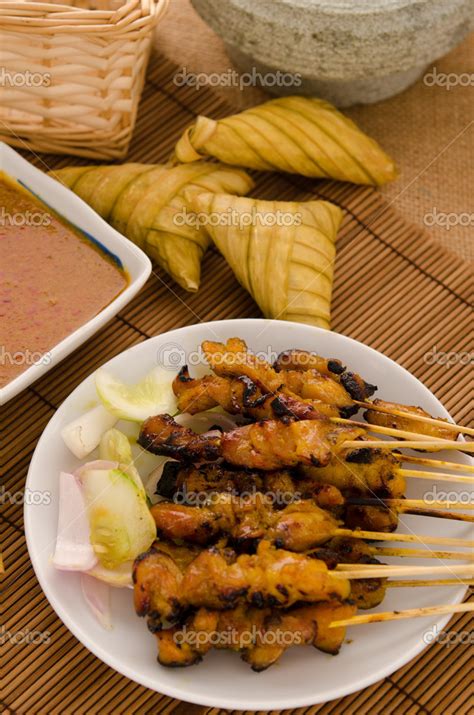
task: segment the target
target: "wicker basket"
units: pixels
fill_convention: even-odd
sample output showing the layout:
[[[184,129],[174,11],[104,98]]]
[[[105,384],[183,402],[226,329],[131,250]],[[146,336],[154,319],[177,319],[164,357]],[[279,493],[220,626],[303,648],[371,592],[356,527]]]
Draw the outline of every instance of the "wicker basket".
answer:
[[[143,86],[154,26],[168,4],[168,0],[95,0],[72,0],[45,2],[6,2],[0,0],[0,139],[14,146],[45,152],[72,154],[99,159],[123,158],[126,154],[135,122],[138,104]]]

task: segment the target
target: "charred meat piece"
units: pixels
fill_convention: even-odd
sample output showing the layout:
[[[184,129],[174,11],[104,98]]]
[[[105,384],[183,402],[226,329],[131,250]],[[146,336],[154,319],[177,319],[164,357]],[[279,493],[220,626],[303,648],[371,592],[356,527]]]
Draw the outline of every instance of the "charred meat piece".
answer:
[[[191,430],[176,423],[171,416],[165,414],[148,418],[142,425],[138,441],[141,446],[152,453],[171,457],[183,461],[195,462],[214,461],[220,456],[220,445],[221,439],[220,435],[199,435]]]
[[[376,495],[382,498],[396,498],[403,497],[406,487],[406,480],[400,472],[399,461],[396,456],[385,450],[370,449],[365,451],[362,446],[360,450],[352,451],[341,449],[337,454],[332,456],[329,463],[321,467],[309,466],[301,466],[299,469],[302,479],[324,484],[330,484],[336,487],[346,496],[350,495],[359,496],[372,496]]]
[[[134,596],[135,612],[140,616],[147,616],[152,619],[160,619],[172,620],[179,616],[181,611],[180,598],[183,574],[181,569],[171,557],[152,545],[150,549],[135,560],[133,568]]]
[[[377,386],[367,383],[360,375],[346,370],[340,377],[340,382],[349,394],[354,400],[363,401],[372,396],[377,391]]]
[[[371,555],[371,548],[364,540],[344,537],[335,537],[325,544],[326,549],[334,551],[337,555],[338,563],[361,564],[379,564],[382,563]],[[370,579],[357,579],[351,580],[351,593],[350,597],[355,603],[357,607],[364,610],[374,608],[380,604],[384,600],[386,593],[386,585],[387,579],[381,578],[372,578]]]
[[[324,416],[340,416],[341,410],[338,406],[317,398],[306,400],[290,393],[284,388],[274,392],[263,392],[247,377],[232,378],[210,375],[195,379],[189,377],[186,365],[173,381],[173,390],[178,399],[178,407],[181,411],[193,414],[220,406],[229,413],[242,415],[255,420],[289,417],[297,419],[317,419]]]
[[[359,406],[355,405],[349,393],[341,383],[325,375],[320,374],[315,369],[305,371],[291,370],[283,370],[279,373],[281,376],[286,388],[287,388],[304,399],[320,401],[336,407],[340,415],[344,417],[349,417],[358,412]]]
[[[364,414],[364,418],[371,424],[388,427],[430,436],[434,439],[456,439],[457,435],[451,429],[423,422],[410,418],[409,414],[407,416],[403,416],[385,413],[382,411],[369,409]],[[417,416],[430,417],[432,416],[420,407],[414,406],[410,406],[384,401],[380,399],[374,399],[373,404],[378,407],[385,408],[390,412],[393,410],[406,413],[412,413]],[[441,418],[436,418],[441,422],[449,422]]]
[[[357,610],[355,605],[335,600],[307,606],[295,606],[289,609],[269,608],[260,609],[242,604],[231,610],[218,611],[201,608],[182,625],[162,630],[156,634],[159,649],[158,660],[160,664],[170,667],[185,667],[199,662],[212,648],[232,650],[241,654],[242,659],[250,665],[255,672],[261,672],[277,662],[287,649],[294,646],[311,645],[327,653],[337,655],[346,635],[346,628],[329,628],[333,620],[350,618]]]
[[[211,341],[203,341],[202,347],[206,360],[214,372],[219,376],[239,378],[243,376],[247,377],[265,393],[275,393],[280,389],[282,381],[278,374],[268,362],[248,351],[245,342],[238,338],[231,338],[225,344]]]
[[[317,483],[336,486],[345,498],[356,497],[367,497],[384,499],[391,498],[403,498],[406,488],[406,480],[400,472],[399,463],[395,455],[383,450],[366,450],[362,449],[357,451],[342,450],[338,455],[333,457],[328,465],[320,468],[300,466],[299,470],[301,475],[301,492],[308,492],[310,483]],[[398,524],[398,514],[395,508],[384,506],[381,502],[380,506],[356,506],[348,504],[338,514],[343,520],[347,528],[360,528],[372,531],[390,532],[396,529]]]
[[[275,605],[287,607],[301,601],[310,603],[334,599],[347,599],[350,593],[350,581],[340,576],[334,576],[323,561],[272,547],[269,541],[262,541],[254,555],[243,554],[232,561],[225,550],[213,548],[202,551],[182,571],[169,556],[151,549],[138,559],[134,568],[134,591],[135,605],[138,615],[151,617],[155,631],[162,619],[171,620],[186,612],[189,607],[222,610],[236,607],[241,602],[260,608]]]
[[[329,377],[342,374],[346,369],[340,360],[332,358],[325,358],[320,356],[315,353],[303,350],[291,349],[280,353],[273,365],[274,369],[278,372],[285,370],[297,370],[302,371],[315,370],[319,373]]]
[[[280,354],[274,364],[275,370],[279,373],[286,370],[306,372],[307,371],[316,371],[340,383],[345,389],[352,399],[362,401],[367,399],[376,392],[377,387],[368,383],[358,374],[348,371],[338,359],[328,359],[321,357],[314,353],[301,350],[288,350]]]
[[[203,551],[189,566],[185,571],[182,584],[182,596],[188,605],[221,609],[234,606],[239,602],[246,602],[257,607],[263,607],[271,605],[290,606],[299,601],[316,602],[337,598],[344,599],[348,597],[350,592],[350,581],[344,578],[334,576],[322,561],[314,560],[303,555],[275,548],[267,541],[261,541],[256,554],[251,555],[243,554],[230,564],[214,549]]]
[[[254,469],[270,471],[302,464],[323,466],[329,463],[332,453],[338,451],[345,441],[356,439],[365,433],[364,428],[332,425],[328,420],[306,420],[284,423],[280,421],[269,420],[240,427],[220,435],[198,435],[192,431],[179,425],[168,415],[160,415],[148,418],[142,425],[138,441],[140,445],[152,453],[172,457],[181,461],[196,462],[216,461],[219,457],[233,465]]]
[[[151,512],[156,522],[158,535],[166,539],[183,540],[190,543],[205,544],[212,543],[218,535],[226,534],[237,544],[250,543],[266,539],[281,547],[297,552],[303,552],[327,541],[333,537],[339,526],[339,522],[327,511],[317,506],[313,501],[301,500],[293,503],[280,510],[275,510],[270,500],[263,494],[259,493],[243,498],[223,493],[212,498],[208,505],[199,507],[163,502],[153,505]]]

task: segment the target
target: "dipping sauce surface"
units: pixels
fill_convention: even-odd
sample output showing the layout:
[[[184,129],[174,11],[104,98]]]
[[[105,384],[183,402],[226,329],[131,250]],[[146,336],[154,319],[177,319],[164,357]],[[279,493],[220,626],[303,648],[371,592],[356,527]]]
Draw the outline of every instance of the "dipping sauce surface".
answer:
[[[63,339],[96,315],[114,299],[128,284],[126,274],[109,257],[28,193],[0,173],[0,388],[33,364],[50,360],[48,352]]]

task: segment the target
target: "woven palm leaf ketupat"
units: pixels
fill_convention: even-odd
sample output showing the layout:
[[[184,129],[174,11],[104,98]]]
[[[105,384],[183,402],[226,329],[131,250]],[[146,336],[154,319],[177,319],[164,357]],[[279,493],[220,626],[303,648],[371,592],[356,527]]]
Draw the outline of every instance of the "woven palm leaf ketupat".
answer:
[[[207,232],[198,224],[189,220],[189,213],[184,195],[184,190],[190,195],[201,192],[224,192],[246,194],[253,188],[253,181],[244,171],[210,162],[197,162],[191,165],[171,166],[133,163],[116,166],[82,167],[70,167],[53,172],[53,176],[69,187],[115,228],[147,252],[150,257],[158,262],[176,282],[188,291],[195,291],[199,288],[201,259],[210,242]]]
[[[337,206],[325,201],[290,202],[276,201],[265,201],[222,194],[201,193],[188,197],[194,211],[208,215],[207,229],[215,244],[229,264],[239,282],[252,296],[266,317],[284,319],[329,328],[336,235],[342,219],[342,212]]]
[[[288,172],[309,177],[331,178],[357,184],[382,185],[396,178],[397,172],[394,162],[375,141],[366,135],[349,119],[327,102],[317,99],[293,96],[275,99],[223,119],[215,120],[200,115],[184,133],[175,147],[176,158],[182,162],[193,162],[205,156],[212,156],[225,163],[263,170]]]

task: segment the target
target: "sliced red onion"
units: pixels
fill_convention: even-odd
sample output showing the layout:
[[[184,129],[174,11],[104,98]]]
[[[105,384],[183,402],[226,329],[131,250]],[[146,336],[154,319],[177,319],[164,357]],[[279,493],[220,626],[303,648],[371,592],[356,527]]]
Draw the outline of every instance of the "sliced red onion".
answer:
[[[80,481],[83,473],[90,470],[105,470],[117,469],[119,465],[118,462],[114,462],[109,460],[93,460],[82,465],[74,472],[74,476]]]
[[[86,508],[80,484],[74,475],[62,471],[59,476],[59,502],[58,525],[55,550],[52,561],[57,569],[85,571],[95,567],[97,559],[90,542],[90,531]]]
[[[81,586],[84,598],[88,606],[98,621],[106,630],[112,630],[112,624],[110,598],[110,587],[105,583],[87,574],[83,573],[81,576]]]

